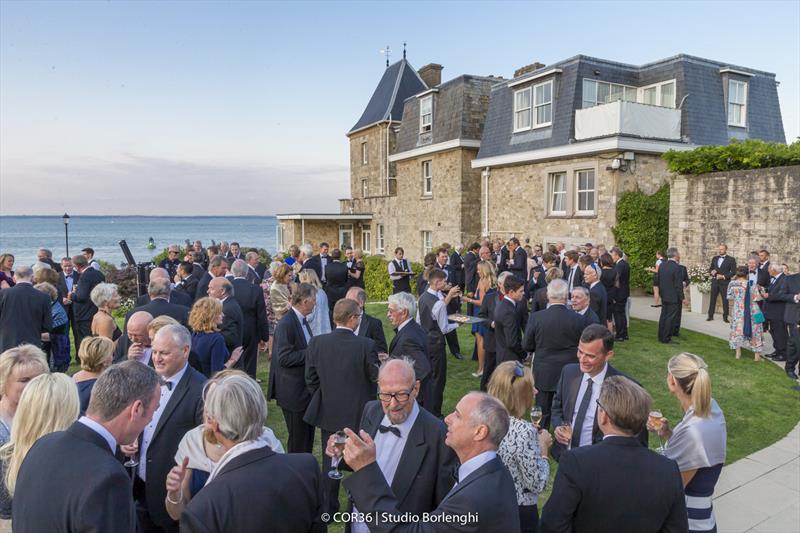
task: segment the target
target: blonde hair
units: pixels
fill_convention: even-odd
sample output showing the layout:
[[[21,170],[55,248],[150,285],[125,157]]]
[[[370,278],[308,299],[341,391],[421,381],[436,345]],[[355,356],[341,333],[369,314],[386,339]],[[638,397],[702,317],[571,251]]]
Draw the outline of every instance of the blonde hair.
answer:
[[[0,449],[0,458],[6,465],[5,483],[9,493],[13,496],[20,467],[29,450],[38,439],[50,433],[64,430],[77,420],[80,409],[79,397],[75,384],[65,373],[42,374],[30,381],[23,391],[12,428],[10,441]]]
[[[12,254],[5,253],[7,254],[4,254],[0,255],[0,270],[4,269],[5,267],[5,263],[6,261],[9,257],[15,260],[15,256]]]
[[[480,261],[477,265],[477,270],[480,279],[488,279],[490,284],[490,288],[497,288],[497,277],[494,265],[488,261]]]
[[[282,284],[287,284],[289,280],[288,278],[293,271],[292,268],[284,263],[277,267],[273,275],[275,282]]]
[[[512,361],[507,361],[497,366],[493,373],[487,388],[488,393],[502,402],[512,417],[521,418],[532,408],[534,400],[534,379],[530,367],[525,367],[520,363]],[[519,367],[522,371],[522,376],[517,376]]]
[[[711,410],[711,385],[706,362],[700,357],[692,353],[684,352],[672,357],[668,363],[668,371],[676,383],[685,393],[689,395],[696,415],[700,417],[709,417]]]
[[[88,337],[83,339],[80,345],[79,350],[80,365],[82,369],[88,372],[99,373],[106,369],[110,364],[106,364],[105,360],[114,353],[114,342],[105,337]]]
[[[91,301],[99,308],[108,304],[118,292],[117,284],[107,283],[99,283],[91,290],[90,297]]]
[[[59,277],[57,272],[49,267],[49,265],[45,268],[40,269],[34,273],[33,280],[33,284],[38,285],[44,283],[48,283],[52,285],[56,285],[58,283]]]
[[[49,368],[46,356],[40,348],[30,344],[24,344],[17,347],[7,350],[0,355],[0,396],[5,394],[6,383],[13,371],[18,365],[25,369],[38,368],[43,373],[49,373]]]
[[[149,338],[153,339],[158,331],[164,327],[170,325],[181,325],[178,321],[171,317],[166,315],[162,315],[157,317],[156,317],[148,323],[147,329]]]
[[[556,267],[552,267],[548,269],[545,275],[545,282],[548,284],[554,280],[563,278],[563,272],[560,268]]]
[[[205,297],[196,301],[193,306],[189,318],[189,326],[196,332],[209,332],[218,331],[219,327],[217,323],[218,317],[223,311],[223,307],[221,301],[215,298]]]
[[[318,289],[322,289],[322,284],[319,279],[315,271],[311,269],[304,269],[299,272],[299,281],[302,283],[307,283],[313,286]]]

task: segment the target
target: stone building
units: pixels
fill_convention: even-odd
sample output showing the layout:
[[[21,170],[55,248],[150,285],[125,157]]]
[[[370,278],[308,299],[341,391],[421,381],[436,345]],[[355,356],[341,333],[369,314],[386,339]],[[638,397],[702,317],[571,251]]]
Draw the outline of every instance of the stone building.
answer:
[[[736,138],[785,142],[774,74],[685,55],[680,55],[638,67],[580,55],[548,66],[536,63],[515,71],[514,79],[466,75],[441,83],[441,65],[430,64],[415,72],[405,58],[387,68],[357,124],[350,131],[350,198],[340,200],[340,213],[325,215],[279,215],[279,244],[327,241],[335,245],[351,244],[369,253],[391,255],[395,246],[403,246],[408,257],[415,260],[442,242],[469,242],[483,235],[506,238],[512,234],[529,243],[613,244],[612,228],[616,223],[616,203],[621,193],[636,189],[652,194],[671,177],[660,155],[669,149],[688,150],[704,144],[725,144]]]

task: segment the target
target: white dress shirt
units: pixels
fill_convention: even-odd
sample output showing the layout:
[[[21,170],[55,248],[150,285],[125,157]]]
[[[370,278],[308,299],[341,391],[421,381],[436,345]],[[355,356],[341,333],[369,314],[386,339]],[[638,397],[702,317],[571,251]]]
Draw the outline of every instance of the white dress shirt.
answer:
[[[717,260],[717,268],[720,269],[725,258],[725,256],[719,256]]]
[[[404,328],[404,327],[413,319],[409,318],[407,319],[397,327],[397,330],[398,332]]]
[[[438,301],[434,305],[432,309],[432,316],[437,323],[442,334],[446,334],[456,329],[460,325],[457,323],[449,323],[447,316],[448,316],[446,306],[444,301],[445,299],[441,292],[442,291],[435,291],[429,288],[428,287],[427,292],[437,297]],[[419,308],[417,314],[417,322],[419,322]]]
[[[165,384],[161,386],[161,392],[158,409],[154,412],[151,422],[143,429],[142,439],[139,450],[139,456],[138,475],[141,480],[146,481],[146,460],[147,450],[152,441],[155,430],[158,425],[159,420],[179,382],[186,372],[188,367],[188,362],[180,371],[171,377],[165,378],[165,381],[173,384],[170,390]],[[159,482],[164,482],[164,479]]]
[[[103,426],[97,422],[85,416],[81,416],[78,420],[78,422],[88,427],[97,433],[105,439],[109,446],[113,455],[116,452],[117,442],[111,433]]]
[[[582,427],[580,429],[580,446],[592,445],[592,435],[597,406],[596,402],[599,398],[603,381],[607,373],[608,365],[606,364],[601,372],[594,377],[590,377],[589,374],[583,374],[580,387],[577,395],[571,423],[573,427],[573,432],[579,429],[574,427],[579,408],[583,400],[590,379],[593,381],[592,392],[589,405],[586,412]]]
[[[399,260],[395,259],[388,263],[388,271],[390,280],[397,281],[405,276],[400,275],[396,275],[395,272],[398,272],[394,262],[397,261],[401,268],[400,272],[410,272],[411,270],[407,264],[407,260],[405,259]]]
[[[299,312],[296,308],[292,307],[293,312],[295,313],[301,325],[301,329],[303,332],[307,344],[309,343],[311,338],[311,334],[308,329],[303,324],[303,320],[307,320],[307,318]],[[310,322],[309,327],[310,329]]]
[[[458,470],[458,483],[463,482],[465,478],[485,464],[495,458],[497,454],[495,450],[490,450],[477,455],[462,464],[461,465]]]

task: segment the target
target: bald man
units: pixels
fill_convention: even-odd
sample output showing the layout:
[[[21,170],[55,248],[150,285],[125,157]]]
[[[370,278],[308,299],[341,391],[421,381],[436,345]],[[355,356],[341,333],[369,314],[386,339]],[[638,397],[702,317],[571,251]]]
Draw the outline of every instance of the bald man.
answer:
[[[126,328],[126,335],[124,335],[118,340],[113,359],[113,363],[117,363],[129,359],[136,360],[144,364],[150,364],[151,348],[151,340],[148,335],[148,328],[149,324],[154,318],[151,314],[145,311],[135,311],[129,316]]]
[[[168,303],[180,305],[187,307],[191,307],[192,303],[191,297],[187,294],[181,291],[175,291],[171,285]],[[158,279],[164,279],[171,283],[173,278],[166,269],[158,267],[153,269],[150,273],[149,278],[149,282]],[[138,308],[150,303],[150,295],[146,293],[136,298],[135,308]]]

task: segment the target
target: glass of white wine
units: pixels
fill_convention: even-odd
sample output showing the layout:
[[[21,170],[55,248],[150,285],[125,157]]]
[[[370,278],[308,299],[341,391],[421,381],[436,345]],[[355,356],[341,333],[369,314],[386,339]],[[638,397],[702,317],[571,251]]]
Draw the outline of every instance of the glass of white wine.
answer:
[[[542,418],[542,410],[539,405],[533,405],[530,412],[531,421],[538,429]]]
[[[338,466],[343,456],[344,449],[347,439],[347,437],[344,431],[336,431],[334,438],[334,447],[337,453],[334,457],[331,458],[331,465],[333,469],[328,472],[328,477],[337,480],[342,479],[343,475],[339,470]]]
[[[649,414],[649,421],[651,425],[655,430],[657,436],[658,436],[660,445],[655,451],[663,455],[665,450],[663,445],[663,441],[661,437],[659,432],[663,425],[662,419],[663,417],[662,412],[653,410]]]

